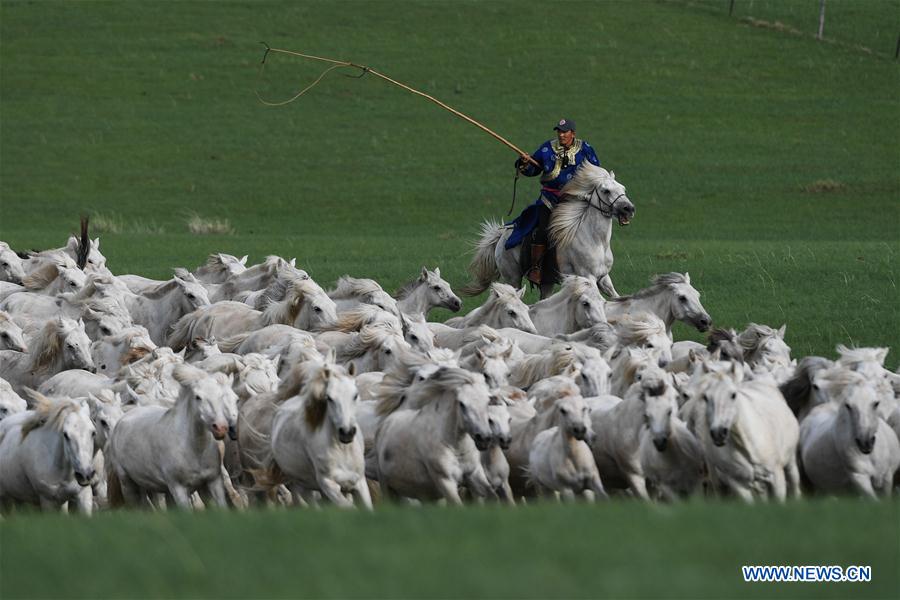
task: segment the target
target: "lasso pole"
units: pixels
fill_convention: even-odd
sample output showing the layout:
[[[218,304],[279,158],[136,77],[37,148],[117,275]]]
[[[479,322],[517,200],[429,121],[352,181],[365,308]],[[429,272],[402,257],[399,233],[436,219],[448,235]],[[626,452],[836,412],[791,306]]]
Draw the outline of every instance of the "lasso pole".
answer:
[[[283,105],[293,101],[317,84],[327,73],[336,68],[343,67],[359,68],[362,72],[359,77],[370,73],[384,80],[405,90],[422,97],[434,103],[458,117],[474,125],[519,154],[538,167],[542,166],[521,149],[508,140],[474,119],[455,109],[430,95],[415,89],[401,82],[395,80],[367,66],[347,61],[343,61],[301,53],[284,49],[272,48],[262,41],[266,48],[262,63],[264,65],[269,54],[273,52],[297,56],[308,59],[331,63],[333,66],[324,72],[315,82],[287,101],[275,104],[266,102],[260,97],[261,101],[268,105]]]

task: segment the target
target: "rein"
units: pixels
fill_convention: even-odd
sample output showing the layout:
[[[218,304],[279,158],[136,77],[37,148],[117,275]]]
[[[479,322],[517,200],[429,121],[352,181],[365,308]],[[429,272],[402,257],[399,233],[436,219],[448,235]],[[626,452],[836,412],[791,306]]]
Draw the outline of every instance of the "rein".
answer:
[[[605,217],[611,219],[613,215],[613,211],[616,204],[625,194],[624,192],[620,194],[610,202],[604,201],[598,192],[599,185],[592,190],[591,194],[581,199],[586,203],[588,207],[596,209]],[[596,206],[590,201],[596,196],[598,202]]]

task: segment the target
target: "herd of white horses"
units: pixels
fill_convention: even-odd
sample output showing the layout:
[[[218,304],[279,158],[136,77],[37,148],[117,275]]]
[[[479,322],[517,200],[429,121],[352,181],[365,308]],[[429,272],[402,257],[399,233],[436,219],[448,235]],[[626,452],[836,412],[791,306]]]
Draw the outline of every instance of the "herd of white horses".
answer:
[[[742,331],[713,329],[706,344],[671,340],[675,320],[708,332],[713,323],[687,273],[663,273],[632,295],[603,299],[595,277],[566,276],[557,292],[529,307],[522,300],[525,290],[494,282],[483,305],[440,324],[427,319],[433,308],[458,311],[462,304],[438,270],[424,269],[392,297],[371,279],[343,277],[327,290],[291,261],[272,256],[248,268],[247,258],[215,253],[194,271],[178,268],[167,282],[111,273],[95,239],[82,269],[74,261],[79,244],[74,236],[64,248],[20,256],[0,241],[0,504],[5,511],[23,505],[84,512],[121,506],[172,507],[333,504],[371,508],[374,502],[521,502],[536,498],[595,500],[615,495],[660,502],[696,495],[782,500],[807,494],[851,493],[872,497],[891,494],[900,468],[900,376],[884,367],[887,348],[837,348],[838,356],[793,358],[784,330],[751,323]]]

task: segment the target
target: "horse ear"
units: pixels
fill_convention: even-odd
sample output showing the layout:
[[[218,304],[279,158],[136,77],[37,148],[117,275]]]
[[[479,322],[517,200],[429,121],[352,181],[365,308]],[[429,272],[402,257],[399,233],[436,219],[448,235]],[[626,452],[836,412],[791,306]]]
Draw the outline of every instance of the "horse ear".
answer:
[[[356,367],[355,363],[351,362],[348,366],[347,370],[348,374],[352,377],[356,377]]]
[[[435,267],[434,272],[435,276],[439,278],[441,277],[440,269],[439,267]]]
[[[74,236],[70,236],[68,239],[67,243],[66,248],[72,250],[76,250],[78,247],[79,243],[78,239]]]
[[[423,265],[420,276],[420,280],[423,281],[427,280],[428,276],[428,272],[426,267],[424,266]]]
[[[735,382],[739,382],[743,380],[744,376],[744,369],[742,363],[737,361],[733,361],[731,365],[731,374]]]
[[[124,388],[125,396],[122,400],[122,406],[129,405],[139,405],[140,399],[136,392],[126,383]]]
[[[525,295],[527,288],[523,285],[516,293],[517,296],[520,300]]]
[[[684,275],[686,283],[689,284],[690,284],[690,276],[688,272],[685,272],[685,275]]]
[[[100,245],[100,238],[98,237],[93,240],[93,245],[95,249],[99,251]]]
[[[785,323],[778,329],[776,333],[779,338],[783,340],[785,335],[786,329],[786,323]]]
[[[887,355],[889,351],[889,348],[879,348],[876,353],[876,357],[879,363],[879,364],[883,366]]]
[[[475,354],[479,361],[482,362],[484,361],[486,357],[484,353],[481,349],[482,348],[476,348],[475,350]]]
[[[242,265],[246,265],[248,259],[248,255],[244,255],[244,256],[240,258],[238,262]]]
[[[296,267],[296,256],[289,261],[289,265],[292,267]]]
[[[325,364],[336,364],[336,351],[334,347],[329,347],[328,352],[324,358]]]

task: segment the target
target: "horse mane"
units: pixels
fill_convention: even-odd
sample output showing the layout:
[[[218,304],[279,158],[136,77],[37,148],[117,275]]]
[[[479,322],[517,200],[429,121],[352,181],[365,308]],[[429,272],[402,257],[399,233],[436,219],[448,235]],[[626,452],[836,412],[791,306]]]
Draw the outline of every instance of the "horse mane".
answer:
[[[311,279],[303,279],[291,277],[284,279],[279,279],[264,296],[268,297],[266,301],[260,300],[260,304],[265,307],[262,311],[264,315],[264,323],[269,324],[278,323],[293,324],[303,307],[307,297],[318,292],[325,292]]]
[[[563,375],[556,375],[543,379],[535,384],[528,390],[527,397],[534,401],[534,407],[538,413],[542,413],[553,405],[557,399],[566,396],[571,396],[580,395],[580,390],[577,385],[570,377]]]
[[[195,272],[199,274],[218,274],[228,272],[228,267],[226,263],[226,256],[232,259],[239,263],[240,262],[236,257],[219,253],[212,253],[208,255],[205,263],[196,269]]]
[[[4,324],[5,323],[14,323],[13,319],[12,318],[8,312],[0,310],[0,325]]]
[[[559,246],[564,247],[572,243],[579,227],[590,209],[587,205],[571,201],[586,197],[604,181],[611,179],[610,173],[602,168],[585,161],[576,170],[573,177],[561,190],[561,201],[553,210],[548,230],[550,237]]]
[[[394,322],[395,317],[377,306],[370,304],[361,304],[351,309],[341,312],[338,316],[338,320],[331,330],[347,333],[357,332],[366,326],[378,324],[396,329]],[[390,315],[390,319],[378,321],[385,318],[385,314]]]
[[[567,368],[576,366],[578,357],[573,344],[552,344],[549,349],[540,354],[528,356],[519,363],[513,378],[519,381],[532,381],[544,379],[551,376],[562,374]]]
[[[831,360],[816,356],[809,356],[801,359],[798,364],[792,377],[778,387],[794,414],[798,415],[800,411],[807,403],[812,386],[812,382],[818,372],[831,368],[834,364]]]
[[[383,288],[374,279],[356,278],[346,275],[339,278],[336,283],[336,288],[327,293],[333,299],[353,299],[379,292],[383,292]]]
[[[651,285],[630,295],[611,298],[607,302],[622,302],[627,300],[647,298],[663,292],[668,285],[689,284],[689,280],[685,274],[674,272],[664,274],[660,274],[651,278]]]
[[[737,333],[732,329],[714,328],[709,334],[707,340],[708,341],[706,349],[711,354],[718,350],[722,353],[726,353],[728,358],[740,362],[744,362],[743,352],[740,347],[737,337]]]
[[[365,325],[359,332],[351,334],[350,342],[341,347],[337,354],[337,360],[342,363],[363,356],[374,347],[380,346],[387,337],[394,336],[400,337],[400,334],[391,327],[379,324]]]
[[[23,286],[29,291],[36,291],[45,289],[55,281],[65,267],[60,264],[56,261],[51,261],[43,264],[24,277],[21,281]]]
[[[21,441],[32,431],[44,426],[48,426],[58,431],[62,428],[66,418],[71,412],[76,412],[81,409],[81,404],[77,401],[67,398],[52,399],[30,388],[25,388],[27,394],[31,397],[33,406],[32,414],[24,420],[21,427],[22,434]]]
[[[397,300],[403,300],[407,298],[420,286],[427,283],[431,273],[431,271],[425,271],[430,275],[424,279],[421,275],[402,285],[395,293],[393,297]]]
[[[32,341],[32,352],[33,356],[32,371],[37,374],[44,374],[59,357],[62,350],[62,340],[67,330],[71,328],[72,320],[54,319],[47,322],[36,337]]]
[[[160,299],[170,292],[178,285],[177,278],[174,277],[168,281],[164,281],[149,289],[143,291],[141,295],[149,299]]]
[[[840,356],[838,363],[853,369],[861,363],[873,363],[883,367],[888,348],[850,348],[840,343],[836,349]]]
[[[92,298],[95,294],[105,292],[105,289],[109,287],[127,293],[134,294],[128,288],[112,275],[101,273],[91,272],[86,274],[87,276],[85,284],[72,298],[73,303],[87,300]]]
[[[627,346],[641,346],[654,334],[666,335],[665,323],[657,316],[651,313],[642,313],[634,315],[625,313],[609,323],[614,327],[620,344]]]
[[[397,361],[387,373],[380,383],[375,393],[376,407],[375,411],[378,416],[384,416],[396,411],[406,401],[406,391],[424,366],[434,366],[436,372],[442,368],[455,366],[455,353],[448,349],[437,348],[427,353],[422,353],[414,350],[400,349],[397,354]]]
[[[311,361],[305,364],[304,377],[305,385],[303,389],[304,397],[304,420],[313,431],[318,430],[324,422],[328,410],[327,387],[331,378],[343,372],[343,367],[328,362],[324,363]]]
[[[777,331],[769,326],[753,323],[749,323],[746,329],[737,336],[737,341],[739,345],[743,350],[744,359],[746,360],[754,356],[767,340],[777,336]]]

